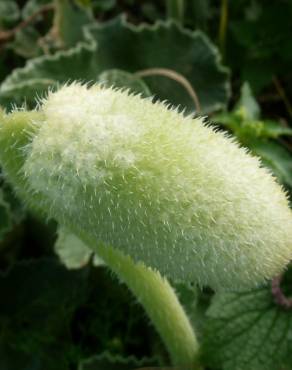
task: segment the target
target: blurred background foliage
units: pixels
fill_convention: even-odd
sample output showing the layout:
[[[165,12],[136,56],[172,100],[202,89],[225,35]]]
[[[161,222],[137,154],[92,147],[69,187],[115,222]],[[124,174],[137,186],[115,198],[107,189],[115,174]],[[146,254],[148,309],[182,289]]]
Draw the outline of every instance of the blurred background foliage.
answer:
[[[0,113],[21,106],[34,108],[49,88],[54,89],[66,82],[76,80],[126,88],[143,96],[166,101],[185,110],[186,114],[208,115],[212,124],[236,136],[239,142],[261,158],[263,165],[268,167],[284,187],[291,200],[292,182],[292,21],[292,0],[9,0],[0,0]],[[1,175],[0,207],[0,370],[122,370],[167,365],[169,360],[161,342],[141,308],[124,286],[119,284],[98,258],[78,239],[51,221],[44,220],[26,210]],[[249,292],[215,294],[207,288],[199,292],[192,283],[186,285],[173,282],[184,306],[203,340],[202,357],[207,369],[240,370],[292,370],[292,339],[291,314],[275,302],[269,285]],[[288,296],[291,292],[291,273],[289,269],[284,278],[283,288]]]

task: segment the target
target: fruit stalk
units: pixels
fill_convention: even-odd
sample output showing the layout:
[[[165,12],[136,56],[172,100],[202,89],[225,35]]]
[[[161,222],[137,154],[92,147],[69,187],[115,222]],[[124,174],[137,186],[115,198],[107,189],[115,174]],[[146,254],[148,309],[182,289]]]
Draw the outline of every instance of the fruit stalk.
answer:
[[[122,282],[126,284],[138,300],[142,305],[162,339],[170,355],[173,365],[178,365],[183,366],[188,369],[197,369],[197,364],[199,352],[199,344],[190,322],[173,289],[167,280],[161,276],[159,272],[146,267],[143,263],[135,263],[130,257],[111,247],[101,245],[98,249],[99,255],[116,274]]]

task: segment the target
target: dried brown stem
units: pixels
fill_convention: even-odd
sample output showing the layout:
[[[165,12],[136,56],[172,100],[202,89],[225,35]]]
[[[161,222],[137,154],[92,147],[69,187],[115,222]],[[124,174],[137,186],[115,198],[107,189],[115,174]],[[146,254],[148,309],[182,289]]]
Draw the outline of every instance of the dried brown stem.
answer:
[[[173,70],[164,68],[150,68],[152,69],[147,69],[136,72],[135,75],[139,77],[156,76],[158,75],[167,77],[177,82],[183,86],[193,100],[197,114],[201,112],[201,106],[196,92],[190,83],[184,76]]]
[[[48,12],[54,9],[55,8],[54,4],[47,4],[40,8],[26,19],[21,22],[15,27],[10,30],[4,30],[0,31],[0,43],[4,43],[10,41],[15,35],[18,32],[33,22],[38,16],[43,15]]]

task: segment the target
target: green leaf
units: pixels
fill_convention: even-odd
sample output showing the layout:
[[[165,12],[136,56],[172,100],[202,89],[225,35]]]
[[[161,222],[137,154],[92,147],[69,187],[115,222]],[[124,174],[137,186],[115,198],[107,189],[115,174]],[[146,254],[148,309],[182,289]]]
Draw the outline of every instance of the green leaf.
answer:
[[[186,77],[196,91],[204,111],[205,112],[217,109],[225,105],[229,96],[228,71],[220,63],[220,57],[218,51],[201,31],[189,32],[170,21],[166,22],[157,22],[152,26],[145,25],[137,27],[126,22],[124,18],[118,18],[104,25],[96,25],[91,28],[91,34],[97,42],[99,47],[98,62],[102,68],[116,68],[131,72],[153,68],[165,68],[174,70]],[[184,89],[176,82],[161,76],[147,77],[146,82],[152,92],[158,95],[159,99],[168,99],[171,103],[188,107],[190,110],[194,110],[194,104]]]
[[[24,363],[22,368],[33,369],[55,369],[58,361],[58,369],[69,369],[64,365],[67,361],[64,347],[70,346],[70,322],[76,307],[83,302],[87,280],[87,270],[69,271],[56,261],[47,259],[41,259],[33,261],[15,263],[7,273],[0,275],[0,296],[6,298],[1,301],[0,314],[0,329],[1,333],[0,344],[0,352],[4,351],[5,356],[0,358],[0,369],[13,368],[14,358],[23,358]]]
[[[77,42],[83,40],[83,35],[82,31],[84,26],[95,20],[94,19],[89,7],[80,6],[73,2],[69,0],[63,0],[57,2],[56,12],[54,24],[55,30],[57,35],[60,39],[61,45],[64,47],[70,47],[74,46]]]
[[[239,100],[237,104],[237,109],[241,111],[246,119],[252,120],[256,120],[259,119],[260,115],[260,107],[252,93],[251,89],[248,83],[246,82],[242,85],[241,91],[241,95]]]
[[[259,10],[256,20],[247,19],[247,20],[242,19],[232,22],[231,30],[239,43],[247,48],[247,52],[251,57],[256,58],[272,57],[278,54],[283,54],[283,47],[285,46],[289,47],[289,31],[290,33],[289,23],[291,12],[288,2],[283,2],[277,3],[269,2],[262,10],[264,11]],[[257,32],[257,38],[254,38],[254,32]],[[277,18],[274,17],[277,12]]]
[[[29,17],[43,6],[49,3],[51,3],[51,0],[27,0],[24,5],[21,12],[23,20]]]
[[[200,340],[201,335],[203,335],[203,331],[206,319],[206,311],[209,306],[212,293],[210,289],[199,289],[196,284],[191,282],[187,283],[171,281],[171,284],[174,288],[180,303],[181,303],[193,327],[195,328],[196,334]]]
[[[22,221],[23,221],[25,215],[25,211],[23,205],[17,197],[16,199],[15,193],[11,187],[10,185],[5,182],[4,182],[2,186],[2,190],[1,190],[3,197],[4,202],[6,203],[8,207],[10,212],[10,216],[14,224],[18,224]]]
[[[55,244],[55,251],[58,256],[64,265],[69,269],[80,268],[85,266],[90,260],[93,255],[92,250],[86,245],[77,237],[69,231],[63,227],[59,227],[58,232],[58,236],[57,240]],[[94,255],[93,261],[93,265],[98,266],[104,263],[97,255]]]
[[[42,353],[35,352],[30,354],[31,355],[19,351],[11,346],[7,343],[0,341],[0,368],[7,370],[55,370],[69,370],[69,362],[64,354],[67,349],[62,340],[61,340],[55,346],[54,350],[49,351]],[[56,362],[58,366],[56,369]]]
[[[13,216],[10,207],[9,203],[5,200],[4,196],[3,189],[0,189],[0,241],[3,240],[4,236],[10,231],[12,230],[13,221],[12,220]]]
[[[214,298],[211,306],[207,312],[208,317],[207,326],[204,338],[203,349],[203,359],[208,365],[225,370],[267,370],[284,369],[291,369],[292,331],[292,312],[288,311],[274,303],[273,297],[271,293],[271,287],[268,286],[250,291],[242,292],[218,293]]]
[[[27,27],[22,30],[16,33],[14,40],[8,44],[8,47],[14,51],[17,54],[25,58],[30,58],[35,57],[41,54],[41,49],[38,43],[38,41],[41,36],[33,27]]]
[[[252,94],[248,83],[244,83],[241,90],[241,96],[235,108],[232,112],[223,112],[218,114],[213,117],[214,120],[225,126],[228,130],[232,131],[241,143],[249,148],[255,154],[261,157],[263,164],[270,169],[282,184],[292,188],[292,154],[286,148],[275,141],[282,136],[292,136],[292,128],[281,126],[280,123],[270,120],[260,120],[260,107]]]
[[[91,363],[89,352],[93,355],[100,354],[106,351],[119,356],[126,358],[133,354],[142,354],[148,358],[165,355],[165,348],[160,338],[155,330],[150,324],[145,314],[143,307],[134,300],[131,293],[125,284],[119,284],[116,277],[111,274],[105,266],[99,266],[99,268],[90,268],[90,282],[88,298],[84,305],[80,307],[80,312],[86,313],[82,320],[75,321],[74,326],[75,330],[79,333],[78,340],[80,347],[84,350],[84,354],[80,359],[88,360]],[[162,364],[157,360],[157,366]]]
[[[261,157],[264,164],[271,170],[281,183],[286,185],[292,189],[292,155],[284,146],[273,141],[262,141],[258,140],[250,143],[249,147],[252,151],[252,152]]]
[[[69,271],[58,262],[52,259],[40,259],[35,261],[19,262],[12,266],[8,272],[0,275],[0,295],[6,298],[1,304],[0,311],[0,320],[5,317],[11,321],[11,325],[21,325],[21,321],[24,316],[30,319],[33,326],[44,329],[50,316],[54,316],[65,308],[68,312],[72,312],[75,305],[83,300],[82,291],[84,287],[86,275],[84,271]],[[24,342],[22,346],[27,346]],[[38,315],[34,316],[37,311]]]
[[[56,6],[53,21],[53,32],[48,32],[47,39],[51,38],[52,46],[65,48],[75,46],[77,42],[83,40],[83,26],[94,21],[94,19],[90,7],[86,6],[77,1],[75,2],[71,0],[62,0],[60,1],[56,1]],[[26,19],[46,5],[53,2],[49,0],[28,0],[22,10],[23,19]],[[47,43],[50,40],[46,40]]]
[[[16,1],[10,0],[1,0],[0,3],[0,25],[4,25],[9,24],[15,22],[19,19],[20,15],[20,13],[18,5]]]
[[[168,0],[166,1],[167,17],[170,19],[172,19],[181,24],[183,24],[184,19],[185,5],[185,1],[183,0]]]
[[[199,293],[198,288],[196,284],[191,282],[187,283],[171,281],[171,284],[174,288],[180,302],[184,308],[189,318],[196,328],[197,328],[196,312],[198,300],[199,298]]]
[[[14,350],[14,349],[9,347],[8,343],[0,343],[0,368],[7,370],[42,370],[40,362],[37,356],[34,358],[30,358],[24,354]],[[57,370],[64,370],[64,368],[61,368]]]
[[[219,123],[227,128],[233,132],[243,144],[248,146],[252,143],[257,139],[277,139],[283,136],[292,136],[292,129],[288,127],[283,126],[278,122],[273,121],[269,120],[254,120],[244,119],[245,113],[243,110],[237,110],[234,114],[234,112],[227,113],[227,112],[220,113],[214,116],[213,115],[213,120]]]
[[[262,91],[264,87],[269,86],[274,75],[280,67],[276,67],[276,71],[272,60],[268,59],[262,59],[260,58],[258,59],[247,60],[241,67],[241,79],[248,82],[251,86],[254,92],[254,93],[258,94]]]
[[[149,23],[153,23],[162,18],[163,17],[164,19],[164,13],[162,17],[161,10],[160,8],[159,10],[159,4],[153,2],[147,1],[149,2],[142,3],[141,6],[141,11],[143,15],[143,18]]]
[[[228,41],[228,64],[232,66],[234,70],[240,74],[241,79],[249,82],[256,94],[262,91],[264,87],[271,86],[272,77],[279,74],[286,78],[290,73],[292,52],[290,31],[291,7],[291,1],[276,1],[265,2],[258,0],[251,1],[239,1],[230,3],[230,16],[228,20],[228,33],[229,37]],[[233,11],[237,9],[237,14]],[[257,37],[253,37],[256,33]]]
[[[67,322],[77,303],[82,302],[86,275],[84,271],[69,271],[56,261],[47,259],[27,262],[18,262],[5,274],[0,275],[0,294],[6,299],[1,303],[0,314],[0,323],[5,326],[5,333],[10,336],[15,331],[19,334],[13,337],[14,345],[23,350],[28,351],[43,344],[53,342],[54,338],[52,334],[55,330],[59,330],[60,322],[55,322],[56,319]]]
[[[135,93],[141,93],[143,97],[148,97],[152,95],[148,87],[144,81],[133,74],[123,71],[115,69],[111,69],[113,70],[108,70],[100,74],[98,78],[98,82],[108,87],[113,86],[121,88],[126,88]]]
[[[97,13],[104,12],[108,11],[113,10],[116,5],[117,0],[92,0],[92,6]]]
[[[95,72],[94,57],[94,53],[96,49],[96,44],[92,39],[92,43],[81,43],[74,48],[68,50],[57,52],[56,54],[44,56],[29,60],[23,68],[14,69],[10,76],[4,81],[0,87],[0,103],[9,107],[13,104],[21,105],[24,101],[29,105],[34,105],[36,96],[42,96],[47,91],[49,87],[55,87],[62,83],[67,82],[70,78],[73,80],[83,80],[87,81],[92,80],[92,75],[96,79],[97,75]]]
[[[32,103],[36,93],[41,94],[50,86],[54,86],[72,80],[96,81],[98,75],[106,70],[113,69],[120,69],[131,73],[151,68],[166,68],[174,70],[187,78],[197,92],[203,112],[209,112],[225,106],[229,95],[228,71],[220,63],[220,57],[217,49],[211,43],[204,34],[199,31],[191,32],[181,28],[172,22],[157,22],[154,26],[144,25],[137,27],[126,22],[124,18],[118,18],[106,23],[88,26],[85,31],[85,40],[75,47],[67,51],[61,51],[51,56],[45,56],[30,60],[24,68],[16,69],[2,84],[0,90],[0,102],[7,105],[9,101],[19,104],[26,98],[27,103]],[[151,91],[161,100],[168,99],[172,104],[185,106],[190,110],[194,110],[194,103],[183,87],[171,79],[161,76],[153,76],[144,78]]]
[[[134,356],[124,357],[117,355],[113,355],[108,352],[103,352],[102,354],[94,356],[88,359],[81,361],[78,370],[125,370],[134,369],[151,366],[157,365],[157,360],[150,358],[146,358],[138,359]]]
[[[91,5],[91,1],[93,0],[75,0],[76,3],[80,5],[86,7],[90,7]]]
[[[234,116],[229,117],[233,120],[236,119],[235,116],[241,121],[240,124],[242,129],[244,128],[246,132],[250,130],[250,137],[253,138],[257,137],[262,138],[270,138],[275,139],[281,136],[292,136],[292,129],[288,127],[283,127],[277,122],[269,120],[260,120],[260,107],[255,98],[248,83],[246,81],[241,88],[241,95],[239,100],[234,111]]]
[[[276,139],[282,136],[292,136],[292,131],[291,127],[283,126],[278,122],[273,121],[269,120],[265,120],[261,122],[263,123],[263,125],[261,135],[262,138],[267,138]]]
[[[185,15],[185,23],[189,25],[195,29],[204,29],[204,31],[207,27],[207,22],[210,17],[211,19],[212,13],[211,4],[210,0],[198,0],[194,1],[185,1],[186,10]]]

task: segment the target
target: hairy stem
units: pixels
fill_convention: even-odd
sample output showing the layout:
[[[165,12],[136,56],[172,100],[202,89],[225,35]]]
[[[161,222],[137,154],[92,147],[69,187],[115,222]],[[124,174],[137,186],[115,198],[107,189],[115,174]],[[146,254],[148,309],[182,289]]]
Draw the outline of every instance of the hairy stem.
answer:
[[[111,247],[105,246],[99,246],[98,251],[99,255],[106,263],[129,288],[134,294],[143,306],[146,312],[162,338],[168,350],[174,365],[180,365],[187,366],[186,369],[197,369],[197,364],[199,349],[198,341],[191,325],[173,289],[165,278],[164,278],[156,271],[151,270],[141,263],[136,263],[128,256]]]

